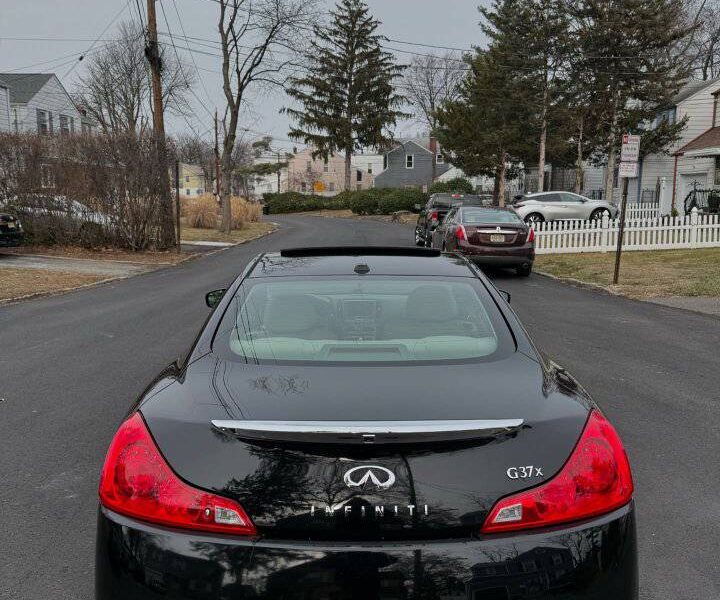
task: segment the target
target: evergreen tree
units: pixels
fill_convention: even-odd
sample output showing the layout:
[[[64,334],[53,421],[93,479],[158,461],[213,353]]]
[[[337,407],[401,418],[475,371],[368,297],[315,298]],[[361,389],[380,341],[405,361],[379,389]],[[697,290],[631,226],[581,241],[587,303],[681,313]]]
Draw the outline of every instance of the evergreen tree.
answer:
[[[480,8],[484,18],[483,29],[490,40],[490,45],[504,68],[513,71],[517,87],[524,87],[524,96],[529,104],[528,135],[534,135],[537,142],[537,154],[528,161],[538,165],[538,190],[542,191],[546,159],[549,147],[556,150],[567,144],[567,132],[565,128],[551,128],[552,123],[557,123],[563,112],[563,100],[568,74],[568,63],[573,53],[573,47],[569,14],[562,0],[494,0],[490,9]]]
[[[597,109],[595,118],[604,138],[602,150],[607,159],[605,194],[608,199],[612,198],[614,175],[621,136],[626,131],[642,133],[644,124],[651,122],[670,102],[688,75],[683,63],[672,51],[673,47],[688,34],[689,30],[683,19],[683,0],[566,0],[567,10],[572,17],[579,45],[578,69]],[[661,150],[674,141],[685,124],[679,122],[674,124],[665,124],[660,131],[646,131],[644,136],[655,151]]]
[[[516,176],[520,164],[532,149],[532,139],[527,134],[527,124],[531,116],[526,92],[521,86],[517,86],[513,71],[500,62],[493,46],[487,51],[477,50],[473,56],[466,58],[471,70],[462,85],[458,99],[444,103],[438,112],[438,138],[448,159],[470,176],[483,175],[495,178],[494,198],[499,205],[504,206],[507,178]]]
[[[403,68],[395,64],[392,55],[381,48],[383,38],[378,32],[380,22],[371,16],[364,0],[341,0],[331,12],[332,22],[327,30],[317,25],[314,30],[315,37],[307,54],[308,72],[302,76],[291,80],[288,94],[301,104],[298,109],[290,108],[284,110],[298,123],[290,131],[291,137],[302,140],[314,148],[313,156],[327,158],[332,154],[343,153],[345,158],[345,190],[351,190],[351,158],[354,151],[366,147],[384,148],[392,141],[387,131],[400,118],[406,116],[399,109],[405,100],[395,92],[393,82],[401,75]]]

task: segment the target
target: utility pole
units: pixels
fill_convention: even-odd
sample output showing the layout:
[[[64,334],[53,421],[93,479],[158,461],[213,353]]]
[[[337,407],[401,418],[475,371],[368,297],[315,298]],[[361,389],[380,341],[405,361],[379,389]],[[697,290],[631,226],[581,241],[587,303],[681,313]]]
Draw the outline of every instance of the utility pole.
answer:
[[[150,65],[152,78],[153,112],[153,129],[161,179],[161,199],[163,216],[161,227],[163,242],[169,246],[174,242],[180,242],[174,239],[175,235],[175,228],[173,224],[173,209],[170,189],[169,172],[167,158],[162,87],[162,72],[163,66],[158,42],[157,21],[155,6],[156,0],[147,0],[147,11],[148,19],[147,42],[145,50],[145,55]]]
[[[147,0],[148,30],[148,39],[145,54],[151,68],[152,78],[153,106],[153,116],[154,132],[157,138],[165,141],[164,113],[161,76],[162,70],[162,60],[160,54],[158,41],[157,22],[155,4],[156,0]]]

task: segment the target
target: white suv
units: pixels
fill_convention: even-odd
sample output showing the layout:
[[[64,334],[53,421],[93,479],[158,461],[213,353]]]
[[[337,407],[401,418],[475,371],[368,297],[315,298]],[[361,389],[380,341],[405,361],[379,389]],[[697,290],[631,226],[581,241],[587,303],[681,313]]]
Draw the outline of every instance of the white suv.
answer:
[[[548,221],[576,219],[585,220],[589,219],[600,220],[605,216],[611,219],[618,217],[619,209],[615,204],[601,200],[595,200],[569,192],[543,192],[539,193],[527,194],[514,202],[512,207],[526,223],[534,223]]]

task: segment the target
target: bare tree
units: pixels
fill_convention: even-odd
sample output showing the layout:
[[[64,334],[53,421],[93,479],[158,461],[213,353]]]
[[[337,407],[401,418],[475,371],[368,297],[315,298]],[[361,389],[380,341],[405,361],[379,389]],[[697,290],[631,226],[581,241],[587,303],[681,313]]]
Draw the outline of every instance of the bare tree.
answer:
[[[449,53],[444,55],[435,55],[415,56],[411,64],[405,72],[403,82],[403,91],[405,96],[412,108],[416,120],[426,126],[431,136],[436,136],[438,125],[437,109],[443,104],[458,99],[460,86],[466,73],[466,66],[453,54]],[[432,174],[433,182],[436,176],[437,160],[437,152],[433,153]]]
[[[144,30],[134,23],[128,22],[119,25],[118,38],[88,60],[85,73],[74,93],[74,99],[100,126],[104,132],[143,131],[149,128],[151,111],[150,100],[150,86],[144,50]],[[162,48],[164,105],[167,113],[184,114],[189,108],[187,97],[189,88],[195,84],[192,71],[179,61],[170,48]]]
[[[692,0],[686,3],[686,19],[694,27],[684,49],[685,56],[689,63],[693,73],[694,78],[705,80],[713,79],[720,76],[720,0]]]
[[[236,164],[234,155],[240,118],[240,110],[249,88],[255,85],[284,85],[295,56],[300,47],[304,32],[310,29],[313,19],[315,0],[217,0],[220,7],[218,27],[221,42],[223,87],[226,103],[223,125],[224,138],[221,159],[222,178],[221,199],[223,208],[221,230],[230,232],[231,218],[231,207],[230,202],[233,174]]]
[[[215,172],[215,161],[213,145],[208,141],[196,136],[186,135],[182,135],[172,142],[176,159],[181,162],[199,166],[202,170],[206,190],[211,190]]]

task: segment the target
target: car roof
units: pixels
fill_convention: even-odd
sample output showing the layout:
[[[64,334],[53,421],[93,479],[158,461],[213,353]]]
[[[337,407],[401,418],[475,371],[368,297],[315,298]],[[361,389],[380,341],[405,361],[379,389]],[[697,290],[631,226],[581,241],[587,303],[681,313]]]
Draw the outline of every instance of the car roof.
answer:
[[[455,255],[443,254],[436,250],[408,247],[404,248],[370,247],[342,247],[340,248],[310,248],[285,250],[281,252],[264,254],[259,257],[248,276],[252,278],[318,276],[370,275],[461,277],[478,277],[464,259]]]

